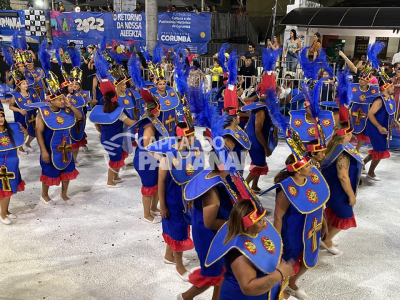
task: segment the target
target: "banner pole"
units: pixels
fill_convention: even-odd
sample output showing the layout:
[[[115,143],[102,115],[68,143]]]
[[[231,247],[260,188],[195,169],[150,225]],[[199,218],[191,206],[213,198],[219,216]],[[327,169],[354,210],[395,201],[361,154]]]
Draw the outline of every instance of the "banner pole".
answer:
[[[152,53],[157,41],[158,23],[158,9],[157,0],[147,0],[145,3],[146,25],[146,46],[150,53]]]

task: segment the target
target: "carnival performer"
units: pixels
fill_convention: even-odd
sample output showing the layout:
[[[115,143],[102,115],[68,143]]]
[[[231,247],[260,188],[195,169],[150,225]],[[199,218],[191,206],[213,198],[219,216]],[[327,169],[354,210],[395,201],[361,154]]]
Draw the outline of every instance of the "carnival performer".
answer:
[[[78,158],[79,148],[85,146],[87,142],[85,134],[85,122],[86,120],[84,110],[86,107],[86,102],[82,95],[75,89],[75,79],[79,80],[79,77],[81,77],[81,70],[76,68],[79,68],[81,61],[80,53],[77,49],[72,47],[68,47],[67,50],[68,56],[73,66],[69,75],[62,64],[61,65],[61,71],[65,81],[61,85],[63,94],[66,96],[69,96],[71,102],[74,107],[78,109],[82,116],[80,119],[76,119],[75,124],[70,130],[70,133],[72,141],[72,152],[75,164],[75,166],[79,167],[83,165],[83,161],[82,160],[78,162]]]
[[[379,71],[380,78],[379,79],[380,92],[374,100],[372,105],[368,113],[368,118],[366,130],[367,136],[370,138],[373,150],[369,150],[369,155],[364,160],[365,164],[371,161],[371,164],[368,173],[367,178],[376,181],[382,181],[382,179],[375,174],[376,168],[381,160],[390,158],[390,153],[388,150],[388,146],[392,130],[395,125],[397,129],[400,129],[400,124],[394,117],[396,110],[396,105],[394,99],[394,87],[390,78],[384,71],[380,70]]]
[[[168,137],[168,132],[161,122],[158,118],[160,114],[160,105],[148,90],[142,89],[141,94],[146,103],[146,111],[139,121],[134,125],[138,132],[137,146],[133,162],[135,169],[138,173],[141,179],[142,187],[141,191],[144,214],[143,221],[154,224],[162,222],[161,221],[160,213],[157,207],[158,203],[158,160],[160,159],[160,155],[152,153],[146,150],[147,146],[163,137]]]
[[[27,130],[28,134],[28,138],[24,144],[25,148],[22,145],[19,149],[21,154],[26,154],[29,152],[34,152],[35,150],[31,147],[31,143],[36,137],[35,131],[36,127],[36,116],[37,112],[35,108],[27,106],[27,104],[35,103],[40,101],[39,97],[33,89],[29,89],[27,80],[22,73],[18,70],[12,71],[14,81],[16,86],[15,90],[11,93],[12,97],[9,104],[9,108],[13,113],[14,117],[14,121],[19,123]]]
[[[268,99],[268,108],[274,122],[285,134],[286,141],[292,152],[285,161],[286,168],[278,173],[275,177],[274,181],[275,185],[260,195],[262,195],[273,189],[276,189],[276,200],[274,216],[274,226],[281,235],[283,243],[283,254],[282,258],[286,261],[295,260],[294,269],[295,276],[289,278],[289,282],[286,292],[297,298],[304,299],[308,297],[304,290],[303,290],[296,285],[297,280],[309,269],[315,267],[318,261],[318,248],[322,230],[326,230],[323,226],[323,210],[324,204],[328,201],[330,193],[329,188],[324,178],[318,169],[311,164],[311,159],[308,157],[306,148],[296,132],[290,126],[284,116],[280,114],[279,109],[275,101],[276,97],[271,90]]]
[[[11,197],[18,192],[24,191],[25,187],[25,183],[22,179],[19,168],[19,159],[17,151],[18,147],[24,143],[26,131],[19,123],[8,123],[5,117],[4,109],[0,109],[0,162],[1,160],[0,174],[1,178],[0,191],[1,220],[3,224],[8,225],[12,224],[11,218],[16,220],[17,216],[9,211],[9,206]]]
[[[128,69],[130,77],[129,83],[132,84],[130,88],[134,95],[136,103],[135,106],[135,113],[138,119],[145,113],[146,104],[144,100],[140,94],[139,90],[142,88],[146,88],[146,85],[142,76],[141,75],[141,63],[140,58],[137,58],[132,54],[128,62]]]
[[[26,78],[28,78],[28,82],[29,81],[31,77],[29,76],[32,76],[34,81],[32,85],[32,86],[36,93],[40,98],[40,101],[44,101],[45,97],[45,85],[43,80],[45,75],[43,69],[39,67],[35,67],[34,63],[34,59],[32,54],[30,51],[26,50],[23,53],[24,60],[26,68],[25,73]]]
[[[115,86],[108,79],[103,79],[100,83],[100,87],[104,100],[104,104],[95,106],[89,115],[89,119],[95,124],[96,130],[100,133],[101,143],[109,155],[109,165],[107,181],[107,188],[120,188],[123,181],[119,176],[119,169],[124,166],[124,161],[128,156],[132,149],[131,146],[130,138],[126,139],[122,134],[135,124],[136,120],[130,118],[129,114],[124,108],[119,106],[115,89]],[[96,57],[94,61],[98,62]]]
[[[186,122],[179,123],[175,128],[175,137],[166,138],[151,144],[147,147],[148,151],[155,153],[163,154],[164,157],[161,158],[158,176],[158,194],[160,201],[160,208],[162,219],[163,237],[166,244],[166,250],[164,258],[164,263],[169,264],[175,264],[177,275],[184,281],[188,281],[188,277],[190,273],[184,266],[190,261],[183,259],[183,251],[187,251],[193,249],[194,245],[190,235],[189,225],[186,219],[190,218],[187,211],[188,210],[183,197],[183,190],[186,184],[204,169],[204,153],[200,143],[195,136],[195,130],[192,123],[190,115],[186,115]]]
[[[49,186],[62,184],[61,193],[61,197],[64,202],[69,205],[75,204],[67,195],[69,182],[77,177],[79,173],[75,168],[75,164],[72,155],[72,142],[70,134],[70,130],[74,125],[76,119],[82,119],[82,115],[80,111],[72,105],[70,95],[64,96],[61,91],[61,88],[55,74],[45,69],[47,75],[46,79],[49,93],[47,103],[40,103],[39,113],[36,119],[36,134],[41,153],[40,163],[42,168],[42,173],[40,179],[42,185],[41,202],[47,205],[53,205],[56,203],[48,196]],[[50,55],[48,55],[48,61],[50,61]]]
[[[350,124],[349,119],[349,114],[347,106],[350,104],[351,92],[350,84],[348,81],[348,73],[345,69],[338,77],[339,81],[338,95],[339,101],[339,114],[341,122],[336,125],[334,134],[331,141],[327,144],[326,156],[322,163],[322,172],[330,188],[331,196],[326,206],[325,213],[329,227],[328,233],[321,242],[321,246],[326,249],[331,253],[335,255],[340,253],[339,249],[334,245],[332,239],[342,230],[346,230],[356,226],[356,221],[354,216],[353,207],[356,203],[356,193],[360,179],[363,162],[361,157],[357,150],[349,143],[352,137],[353,129]]]
[[[206,169],[199,174],[186,185],[184,192],[184,197],[187,202],[193,202],[192,219],[192,231],[195,247],[200,263],[201,268],[196,270],[189,275],[189,282],[192,283],[192,287],[177,296],[177,299],[192,299],[212,286],[214,287],[212,300],[219,299],[220,288],[223,278],[224,268],[222,260],[209,267],[204,266],[209,247],[216,233],[224,223],[228,220],[233,204],[237,199],[237,194],[233,189],[234,185],[229,172],[230,168],[235,166],[229,155],[229,151],[222,141],[222,136],[224,120],[224,115],[221,117],[216,111],[215,107],[208,105],[211,95],[210,91],[205,97],[201,97],[203,109],[201,114],[197,116],[197,125],[211,128],[213,146],[214,150],[210,152],[209,161],[210,167]]]
[[[224,280],[221,287],[220,300],[281,299],[281,283],[284,279],[292,275],[292,264],[286,262],[281,260],[282,250],[282,241],[277,231],[269,220],[265,216],[265,211],[260,202],[252,199],[244,199],[235,204],[232,210],[228,221],[219,230],[213,240],[206,259],[206,266],[210,266],[222,259],[224,260],[226,271],[224,275]]]

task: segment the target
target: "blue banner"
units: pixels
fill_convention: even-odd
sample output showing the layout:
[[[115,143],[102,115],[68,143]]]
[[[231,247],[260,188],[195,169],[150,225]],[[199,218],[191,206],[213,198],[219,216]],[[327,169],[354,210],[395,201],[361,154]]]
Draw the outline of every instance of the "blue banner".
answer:
[[[208,13],[202,13],[198,14],[194,13],[181,13],[183,12],[176,13],[166,12],[158,14],[158,41],[163,44],[164,44],[167,49],[172,47],[176,49],[179,45],[190,48],[192,53],[201,54],[207,52],[207,43],[211,40],[210,25],[210,21],[211,15]]]
[[[0,13],[0,43],[3,38],[3,36],[12,36],[16,30],[20,29],[24,30],[25,21],[25,16],[24,11],[20,10],[21,11],[9,10],[1,10]]]

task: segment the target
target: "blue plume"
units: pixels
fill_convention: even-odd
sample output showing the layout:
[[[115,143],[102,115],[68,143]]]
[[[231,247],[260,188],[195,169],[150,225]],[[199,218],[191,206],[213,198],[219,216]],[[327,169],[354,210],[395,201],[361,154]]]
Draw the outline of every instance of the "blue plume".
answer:
[[[204,82],[201,83],[199,93],[199,97],[192,100],[198,100],[198,103],[193,103],[192,101],[190,107],[192,112],[196,114],[195,120],[197,125],[202,127],[211,128],[213,120],[213,116],[217,115],[217,111],[216,106],[212,105],[211,100],[213,93],[215,93],[216,89],[211,90],[207,93],[204,92]]]
[[[161,63],[162,59],[163,52],[162,48],[162,44],[158,43],[157,43],[153,49],[153,58],[152,62],[155,64],[157,64]]]
[[[349,71],[346,67],[346,69],[339,73],[338,80],[338,92],[339,104],[343,106],[347,106],[347,108],[350,104],[351,99],[352,95],[351,89],[351,85],[349,77]]]
[[[81,56],[80,51],[76,48],[72,47],[68,47],[67,50],[68,53],[70,57],[72,66],[75,67],[80,67],[81,65]]]
[[[267,91],[268,92],[266,100],[269,113],[274,124],[276,126],[281,129],[281,130],[284,134],[290,126],[289,122],[283,114],[281,114],[277,101],[277,97],[275,92],[272,88]]]
[[[203,101],[204,100],[200,98],[205,96],[204,95],[201,91],[205,90],[204,89],[204,82],[200,82],[200,87],[195,87],[193,86],[189,87],[188,94],[187,98],[188,98],[189,107],[190,111],[195,117],[194,116],[195,125],[198,125],[198,121],[197,119],[203,109],[202,105]]]
[[[145,57],[146,63],[150,61],[151,61],[151,59],[149,51],[143,47],[141,47],[141,51],[143,55],[144,59]]]
[[[110,57],[116,62],[118,63],[116,64],[123,65],[122,58],[121,60],[121,55],[120,55],[115,51],[111,50],[109,53]]]
[[[27,50],[26,36],[24,31],[20,33],[22,34],[21,35],[19,41],[19,46],[23,51]]]
[[[101,51],[100,50],[96,50],[94,57],[95,66],[96,68],[96,72],[99,76],[99,77],[103,79],[108,78],[109,63],[107,61],[101,53]]]
[[[41,63],[42,67],[45,72],[45,74],[48,74],[49,71],[51,71],[51,57],[48,51],[47,46],[47,39],[44,39],[41,44],[39,49],[38,56]]]
[[[223,70],[224,73],[225,71],[226,73],[227,69],[225,65],[226,57],[225,59],[225,54],[230,46],[230,44],[228,43],[224,43],[221,47],[218,55],[218,59],[219,63]]]
[[[58,65],[63,66],[62,61],[60,57],[60,55],[59,51],[61,47],[59,46],[61,45],[57,45],[55,48],[55,57],[57,61]]]
[[[3,46],[2,48],[3,54],[7,64],[8,65],[11,67],[14,65],[13,57],[13,53],[12,55],[10,48],[6,46]]]
[[[106,43],[107,45],[106,40],[106,36],[103,36],[100,44],[100,52],[104,52],[102,51],[106,50]]]
[[[386,47],[386,44],[382,42],[376,42],[373,44],[368,46],[367,53],[369,61],[370,61],[375,69],[378,69],[379,67],[380,62],[378,58],[379,53]]]
[[[16,30],[16,32],[15,30],[12,38],[12,42],[11,44],[14,49],[14,51],[17,51],[19,47],[19,40],[18,35],[19,31]]]
[[[313,61],[309,61],[308,56],[308,51],[311,47],[304,47],[300,52],[300,54],[298,60],[306,77],[309,79],[317,80],[318,76],[318,72],[320,68],[318,64],[318,60],[317,59]]]
[[[321,48],[320,49],[319,54],[318,59],[317,57],[318,62],[322,63],[323,70],[327,72],[331,78],[332,76],[333,78],[334,74],[333,69],[329,64],[327,60],[326,50]]]
[[[314,119],[315,119],[319,116],[320,110],[320,100],[321,90],[322,86],[324,83],[328,78],[321,78],[315,85],[312,91],[312,96],[310,99],[310,108]],[[309,87],[306,87],[306,89],[309,89]]]
[[[145,88],[146,86],[144,80],[141,75],[141,71],[140,67],[141,65],[141,61],[139,57],[137,59],[134,54],[132,54],[128,62],[128,66],[127,64],[128,70],[129,72],[135,85],[139,88]]]
[[[178,61],[178,62],[176,65],[174,72],[174,78],[176,83],[177,89],[180,95],[183,96],[186,94],[188,88],[187,77],[188,73],[184,71],[185,64],[185,60],[183,59],[182,61]]]
[[[238,75],[237,60],[239,55],[235,53],[238,51],[236,49],[231,52],[231,53],[228,60],[228,67],[229,73],[228,80],[228,84],[236,85],[237,83],[237,73]]]
[[[282,50],[283,49],[279,48],[275,50],[271,49],[261,48],[263,53],[262,54],[262,62],[264,70],[264,72],[270,71],[274,71],[275,69],[276,62],[280,55]]]

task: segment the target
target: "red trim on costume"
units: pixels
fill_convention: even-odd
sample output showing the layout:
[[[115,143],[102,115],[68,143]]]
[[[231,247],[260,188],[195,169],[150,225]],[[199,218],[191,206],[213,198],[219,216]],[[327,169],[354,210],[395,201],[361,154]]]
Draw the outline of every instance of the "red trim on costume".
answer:
[[[251,161],[250,169],[249,167],[249,172],[253,175],[259,176],[262,175],[267,175],[269,170],[268,165],[264,166],[266,167],[261,167],[255,166]]]
[[[356,135],[357,140],[360,141],[361,141],[361,140],[369,143],[371,142],[369,137],[361,133],[360,133]]]
[[[60,180],[63,181],[68,181],[76,179],[79,174],[79,172],[75,169],[74,171],[66,173],[62,173],[60,176]]]
[[[177,241],[173,239],[168,235],[164,233],[162,235],[166,244],[170,246],[174,252],[181,252],[190,250],[194,248],[194,244],[191,238],[190,237],[190,230],[188,225],[188,237],[186,240],[182,241]]]
[[[355,218],[354,213],[351,218],[345,219],[339,217],[334,214],[333,210],[329,207],[328,206],[325,210],[325,215],[327,220],[329,224],[330,225],[334,227],[342,230],[346,230],[355,227],[357,227]]]
[[[72,144],[72,149],[79,149],[80,147],[84,147],[87,143],[87,139],[85,139],[87,138],[83,139]]]
[[[133,147],[137,147],[137,142],[136,141],[132,141],[132,145]]]
[[[40,181],[45,183],[49,186],[56,186],[60,185],[60,177],[55,178],[51,178],[47,176],[42,174],[40,177]]]
[[[152,187],[146,187],[142,186],[141,191],[142,195],[145,196],[153,196],[157,193],[158,189],[158,185],[156,185]]]
[[[6,191],[0,190],[0,199],[2,198],[6,198],[11,197],[11,196],[16,193],[14,193],[11,191]],[[19,185],[17,187],[17,192],[20,192],[25,190],[25,182],[23,181],[21,181]]]
[[[109,167],[113,169],[117,169],[122,167],[125,164],[124,161],[129,155],[127,152],[123,151],[122,152],[122,156],[121,160],[117,161],[114,161],[116,162],[110,160],[109,163]]]
[[[223,276],[225,272],[225,268],[224,266],[221,275],[214,277],[202,276],[201,273],[201,268],[194,270],[189,276],[189,282],[198,288],[201,288],[205,286],[209,287],[214,286],[219,286],[222,284],[223,280]]]
[[[379,151],[379,152],[373,150],[369,150],[368,153],[371,154],[373,159],[376,160],[386,159],[390,158],[390,152],[387,150],[383,151]]]

